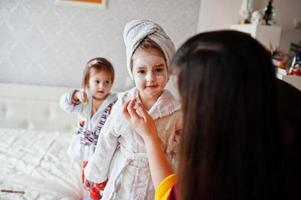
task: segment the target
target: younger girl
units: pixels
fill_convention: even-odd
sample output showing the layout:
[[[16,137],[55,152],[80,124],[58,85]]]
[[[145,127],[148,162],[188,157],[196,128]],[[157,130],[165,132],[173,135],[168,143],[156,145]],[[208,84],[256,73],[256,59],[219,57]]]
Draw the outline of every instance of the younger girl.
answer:
[[[127,56],[128,71],[135,83],[136,87],[128,91],[121,94],[107,122],[101,131],[102,137],[99,138],[95,153],[91,158],[85,170],[86,177],[90,182],[99,183],[104,181],[108,178],[108,183],[103,194],[103,199],[120,199],[143,200],[154,199],[154,188],[152,182],[145,145],[141,137],[135,131],[131,125],[122,115],[124,103],[136,98],[145,106],[154,121],[156,126],[159,131],[159,136],[162,148],[167,158],[173,165],[175,164],[176,150],[181,127],[180,114],[180,103],[167,91],[164,88],[168,80],[168,66],[171,58],[175,50],[172,42],[160,26],[150,21],[144,20],[135,20],[128,23],[125,27],[124,34]]]
[[[111,111],[113,105],[117,100],[116,95],[110,93],[111,88],[114,80],[114,70],[112,64],[107,60],[101,57],[92,59],[86,64],[83,75],[82,90],[74,90],[64,94],[61,98],[60,105],[63,110],[67,112],[76,113],[79,115],[78,126],[75,134],[68,149],[68,153],[71,157],[71,158],[79,161],[83,163],[83,168],[86,164],[86,161],[91,157],[95,150],[99,134]]]

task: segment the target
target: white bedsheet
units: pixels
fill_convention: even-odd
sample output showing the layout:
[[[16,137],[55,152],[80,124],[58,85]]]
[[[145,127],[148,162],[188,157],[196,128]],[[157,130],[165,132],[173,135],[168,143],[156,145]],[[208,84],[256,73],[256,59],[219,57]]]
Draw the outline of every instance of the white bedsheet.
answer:
[[[31,131],[25,130],[4,129],[0,127],[0,190],[6,189],[24,191],[26,194],[19,194],[0,192],[0,200],[6,200],[10,199],[19,200],[62,200],[74,200],[81,199],[82,193],[80,178],[80,165],[71,161],[66,153],[68,145],[71,139],[72,133]]]

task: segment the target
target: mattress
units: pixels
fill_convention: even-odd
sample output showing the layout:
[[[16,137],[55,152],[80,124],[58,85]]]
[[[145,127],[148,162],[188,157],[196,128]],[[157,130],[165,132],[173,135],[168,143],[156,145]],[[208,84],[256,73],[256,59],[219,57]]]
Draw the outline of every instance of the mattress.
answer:
[[[26,130],[10,129],[0,128],[0,192],[0,200],[6,200],[10,199],[19,200],[44,200],[48,199],[55,200],[71,200],[81,199],[82,193],[82,189],[80,179],[80,164],[75,162],[71,161],[67,154],[67,148],[73,133],[61,132],[33,131]],[[12,193],[12,191],[18,191],[21,193]]]

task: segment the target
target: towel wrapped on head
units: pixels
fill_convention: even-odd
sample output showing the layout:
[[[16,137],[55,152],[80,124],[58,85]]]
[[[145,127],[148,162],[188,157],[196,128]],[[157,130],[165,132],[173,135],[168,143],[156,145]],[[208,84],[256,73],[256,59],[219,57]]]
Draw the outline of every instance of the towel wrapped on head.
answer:
[[[136,49],[143,40],[143,39],[147,37],[156,43],[162,50],[165,56],[166,64],[168,66],[175,52],[175,48],[173,43],[169,37],[162,28],[157,24],[151,21],[147,20],[132,20],[125,25],[123,36],[125,45],[126,47],[126,59],[128,72],[131,78],[133,78],[132,75],[131,57]]]

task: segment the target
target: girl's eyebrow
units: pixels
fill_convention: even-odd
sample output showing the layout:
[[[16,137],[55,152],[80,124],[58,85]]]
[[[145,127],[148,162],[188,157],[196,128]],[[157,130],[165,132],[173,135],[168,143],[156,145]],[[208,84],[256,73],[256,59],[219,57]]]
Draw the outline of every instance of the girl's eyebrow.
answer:
[[[160,70],[158,69],[162,70],[166,68],[165,65],[156,65],[151,69],[154,70]]]
[[[153,67],[164,67],[164,64],[158,64]]]
[[[147,67],[143,66],[140,66],[136,69],[140,70],[138,69],[145,69]]]

